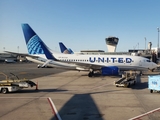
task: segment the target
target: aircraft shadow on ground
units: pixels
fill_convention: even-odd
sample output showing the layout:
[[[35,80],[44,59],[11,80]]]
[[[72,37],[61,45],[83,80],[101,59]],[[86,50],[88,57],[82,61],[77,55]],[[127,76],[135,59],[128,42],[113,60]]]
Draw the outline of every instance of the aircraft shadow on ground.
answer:
[[[113,75],[115,76],[109,75],[104,75],[97,73],[96,73],[92,76],[95,77],[107,77],[118,78],[122,76],[120,75]],[[88,74],[83,74],[80,76],[88,76]],[[91,76],[91,78],[92,78],[92,77]]]
[[[103,117],[106,114],[101,113],[98,108],[95,102],[91,96],[91,94],[96,94],[109,92],[122,91],[124,90],[110,90],[108,91],[91,92],[83,94],[74,94],[74,96],[66,102],[58,112],[62,120],[104,120]],[[57,120],[56,116],[52,116],[54,117],[49,120]],[[70,93],[65,93],[68,94],[72,94]]]
[[[105,115],[99,112],[101,111],[99,111],[97,106],[94,101],[90,95],[91,94],[75,94],[61,109],[59,112],[59,114],[62,120],[103,120],[103,115]],[[52,120],[57,120],[56,116],[53,116],[54,117],[50,119]]]

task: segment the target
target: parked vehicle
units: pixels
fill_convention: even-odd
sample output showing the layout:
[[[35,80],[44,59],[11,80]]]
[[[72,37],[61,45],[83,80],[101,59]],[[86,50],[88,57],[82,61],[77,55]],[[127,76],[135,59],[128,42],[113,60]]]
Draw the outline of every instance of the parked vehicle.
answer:
[[[0,80],[0,92],[4,93],[4,94],[8,92],[12,92],[20,90],[24,88],[26,88],[36,86],[36,84],[30,80],[28,79],[18,79],[20,78],[12,73],[10,74],[14,77],[8,77],[6,74],[2,73],[0,73],[6,77],[6,79],[4,80]]]

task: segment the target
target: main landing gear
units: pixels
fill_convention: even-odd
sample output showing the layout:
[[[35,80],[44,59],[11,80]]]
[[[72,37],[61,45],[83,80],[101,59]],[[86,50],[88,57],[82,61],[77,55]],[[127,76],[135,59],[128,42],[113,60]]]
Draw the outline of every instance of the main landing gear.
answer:
[[[92,71],[88,73],[88,77],[92,77],[94,74],[94,72]]]
[[[94,74],[94,70],[92,69],[91,68],[88,74],[88,77],[92,77]]]
[[[37,68],[45,68],[46,66],[41,65],[43,64],[39,64],[38,63]]]

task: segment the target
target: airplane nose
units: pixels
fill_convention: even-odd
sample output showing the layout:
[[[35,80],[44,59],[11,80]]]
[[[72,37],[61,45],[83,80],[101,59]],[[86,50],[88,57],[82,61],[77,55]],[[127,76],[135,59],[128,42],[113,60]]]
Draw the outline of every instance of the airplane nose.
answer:
[[[157,68],[159,66],[155,63],[152,63],[153,68]]]
[[[158,66],[156,63],[152,62],[151,67],[149,69],[153,72]]]

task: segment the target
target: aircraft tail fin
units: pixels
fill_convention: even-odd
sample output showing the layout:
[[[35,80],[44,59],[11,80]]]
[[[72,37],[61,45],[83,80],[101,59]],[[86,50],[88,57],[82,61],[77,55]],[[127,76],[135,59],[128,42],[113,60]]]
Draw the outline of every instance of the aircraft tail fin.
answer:
[[[52,54],[49,50],[49,49],[45,44],[40,38],[28,24],[22,24],[22,28],[23,32],[27,47],[28,51],[28,53],[33,55],[34,54],[45,54],[46,58],[49,59],[55,60],[55,59]]]
[[[61,42],[59,42],[59,46],[60,46],[61,53],[68,54],[73,54],[73,51],[69,48],[67,49],[65,45]]]

